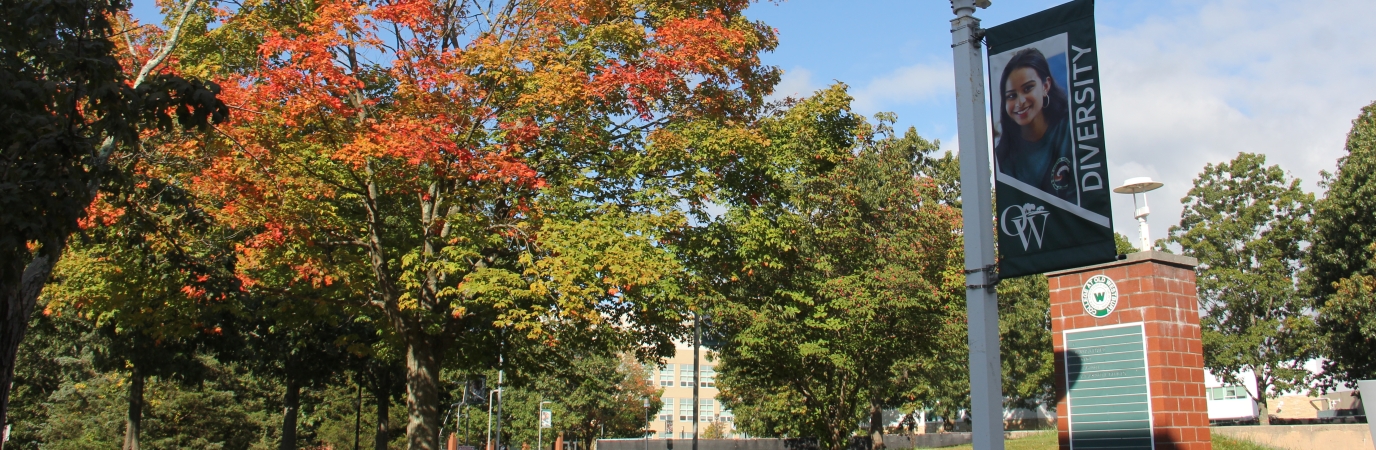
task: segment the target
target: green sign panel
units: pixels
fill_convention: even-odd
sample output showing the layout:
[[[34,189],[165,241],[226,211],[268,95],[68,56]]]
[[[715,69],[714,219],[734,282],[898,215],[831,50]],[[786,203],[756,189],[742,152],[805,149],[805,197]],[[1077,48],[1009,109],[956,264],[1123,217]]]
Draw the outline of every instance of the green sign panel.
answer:
[[[1148,376],[1142,323],[1065,331],[1065,357],[1069,431],[1072,450],[1111,449],[1152,449],[1153,443]]]
[[[1111,214],[1111,196],[1105,149],[1099,53],[1094,29],[1094,0],[1077,0],[987,29],[990,104],[994,156],[999,269],[1002,279],[1113,261],[1116,255]]]

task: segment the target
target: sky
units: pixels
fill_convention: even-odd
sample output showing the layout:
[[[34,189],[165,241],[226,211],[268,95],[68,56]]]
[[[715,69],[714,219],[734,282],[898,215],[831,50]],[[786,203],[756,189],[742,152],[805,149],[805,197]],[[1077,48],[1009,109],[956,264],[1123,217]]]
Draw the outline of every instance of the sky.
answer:
[[[1148,194],[1152,212],[1149,218],[1153,240],[1165,237],[1169,227],[1178,224],[1184,196],[1206,164],[1226,162],[1241,152],[1259,153],[1302,181],[1305,190],[1317,193],[1320,171],[1333,171],[1344,150],[1345,135],[1362,107],[1376,100],[1376,34],[1342,19],[1376,17],[1376,1],[1099,0],[1095,7],[1100,60],[1104,129],[1111,182],[1116,186],[1128,178],[1148,176],[1166,185]],[[763,60],[785,70],[778,92],[782,95],[803,95],[838,81],[850,86],[857,110],[868,115],[881,110],[898,113],[897,129],[915,128],[923,137],[940,140],[943,148],[954,150],[957,146],[949,3],[941,0],[791,0],[779,4],[763,3],[751,7],[747,14],[778,29],[780,46]],[[1062,3],[1058,0],[994,0],[991,8],[975,13],[988,28]],[[1138,235],[1131,197],[1114,194],[1114,229],[1136,242]]]
[[[1376,18],[1376,2],[1324,0],[1098,0],[1096,7],[1105,144],[1111,182],[1116,186],[1128,178],[1148,176],[1166,185],[1148,195],[1152,211],[1149,221],[1153,240],[1161,238],[1179,221],[1182,199],[1206,164],[1226,162],[1241,152],[1260,153],[1303,181],[1304,189],[1317,194],[1320,171],[1333,171],[1344,150],[1345,136],[1360,109],[1376,98],[1376,33],[1345,18]],[[924,137],[941,141],[943,149],[957,149],[949,2],[941,0],[792,0],[756,3],[746,14],[778,29],[780,44],[763,62],[785,70],[776,96],[803,96],[839,81],[850,86],[856,110],[867,115],[882,111],[896,113],[898,130],[914,127]],[[993,0],[991,8],[975,13],[987,28],[1060,4],[1060,0]],[[1136,242],[1138,236],[1131,197],[1115,194],[1113,221],[1116,230]],[[135,0],[133,13],[146,23],[162,21],[152,0]]]

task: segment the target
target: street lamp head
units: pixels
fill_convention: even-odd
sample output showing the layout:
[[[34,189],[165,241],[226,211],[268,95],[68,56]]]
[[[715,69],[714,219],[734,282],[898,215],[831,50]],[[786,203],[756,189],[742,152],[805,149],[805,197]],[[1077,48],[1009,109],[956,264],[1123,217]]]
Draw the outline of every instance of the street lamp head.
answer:
[[[953,13],[958,16],[965,16],[973,14],[975,8],[987,9],[991,4],[991,0],[950,0],[952,7]]]
[[[1162,187],[1163,183],[1154,181],[1149,177],[1136,177],[1126,180],[1122,186],[1113,189],[1114,193],[1127,194],[1133,194],[1144,193]]]
[[[1151,245],[1149,227],[1146,219],[1151,211],[1147,205],[1145,193],[1162,187],[1163,183],[1154,181],[1148,177],[1134,177],[1126,180],[1122,186],[1112,189],[1116,193],[1133,195],[1135,210],[1134,215],[1139,225],[1139,241],[1138,248],[1142,251],[1151,251]],[[1137,194],[1143,194],[1141,206],[1137,206]]]

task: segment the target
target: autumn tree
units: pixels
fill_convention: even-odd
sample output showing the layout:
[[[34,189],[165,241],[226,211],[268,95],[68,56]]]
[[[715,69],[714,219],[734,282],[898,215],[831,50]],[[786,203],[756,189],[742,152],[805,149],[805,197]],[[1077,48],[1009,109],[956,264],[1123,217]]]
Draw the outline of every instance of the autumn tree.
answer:
[[[1202,310],[1201,325],[1206,367],[1226,383],[1237,383],[1243,371],[1254,374],[1256,383],[1250,391],[1262,412],[1261,424],[1269,424],[1266,406],[1270,397],[1304,384],[1310,373],[1302,365],[1315,356],[1312,305],[1298,290],[1298,278],[1314,195],[1302,192],[1299,180],[1289,176],[1278,166],[1267,166],[1263,155],[1241,153],[1231,161],[1206,165],[1183,200],[1184,208],[1180,225],[1170,228],[1168,243],[1180,244],[1183,254],[1199,259],[1197,283]]]
[[[1306,255],[1305,284],[1317,305],[1319,326],[1323,337],[1325,360],[1324,372],[1330,384],[1344,383],[1352,387],[1357,380],[1376,378],[1376,309],[1376,217],[1376,125],[1376,103],[1364,107],[1354,122],[1346,142],[1347,155],[1339,159],[1336,174],[1324,173],[1320,186],[1327,194],[1315,205],[1313,243]]]
[[[253,48],[251,64],[222,66],[226,99],[240,114],[204,145],[209,151],[196,187],[218,205],[217,218],[250,234],[237,264],[247,290],[347,283],[378,311],[406,349],[410,448],[438,448],[440,370],[453,357],[493,366],[519,363],[517,345],[569,345],[580,341],[627,349],[639,341],[654,344],[640,356],[671,352],[670,338],[682,321],[677,278],[683,272],[657,239],[687,224],[680,203],[702,204],[702,192],[713,189],[712,169],[735,158],[730,154],[687,151],[676,129],[694,121],[746,121],[778,79],[777,69],[760,65],[758,54],[775,46],[773,30],[741,16],[748,3],[740,0],[617,3],[551,0],[491,2],[447,0],[369,1],[329,0],[312,2],[245,4],[216,28],[227,52]],[[296,272],[292,280],[261,276],[283,268]]]
[[[238,284],[226,268],[232,256],[229,246],[215,236],[217,231],[178,185],[167,183],[137,158],[113,158],[122,171],[106,180],[105,191],[92,206],[81,230],[57,265],[45,304],[45,312],[82,318],[108,342],[94,362],[98,368],[128,373],[127,413],[124,449],[139,449],[145,385],[152,377],[198,383],[205,370],[198,357],[220,333],[220,324],[233,312]]]
[[[138,155],[140,133],[203,125],[222,119],[228,112],[216,98],[217,85],[186,79],[163,65],[178,42],[180,19],[166,32],[155,27],[131,30],[123,12],[129,4],[118,0],[75,0],[51,2],[6,1],[0,4],[4,26],[0,36],[0,125],[7,131],[0,140],[4,168],[0,186],[0,314],[0,422],[5,419],[16,356],[36,301],[80,221],[108,178],[118,169],[109,163],[115,155]],[[188,0],[180,10],[182,19],[192,3]],[[116,37],[125,36],[123,52]],[[144,49],[135,57],[130,48]]]

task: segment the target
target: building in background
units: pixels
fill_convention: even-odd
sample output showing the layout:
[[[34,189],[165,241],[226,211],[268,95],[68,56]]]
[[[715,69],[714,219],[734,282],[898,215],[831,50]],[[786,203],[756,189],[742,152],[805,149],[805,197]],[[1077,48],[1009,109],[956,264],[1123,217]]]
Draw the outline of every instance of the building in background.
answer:
[[[692,437],[693,417],[693,347],[679,343],[676,347],[676,353],[659,367],[651,371],[651,382],[662,389],[663,408],[652,419],[650,429],[654,431],[654,437],[663,438],[688,439]],[[739,437],[734,426],[734,415],[717,400],[715,363],[707,361],[708,351],[702,348],[699,363],[699,439],[703,436],[711,426],[718,423],[724,437],[732,438]]]
[[[1209,422],[1245,422],[1258,420],[1258,406],[1244,386],[1208,386],[1206,399],[1208,411]]]

